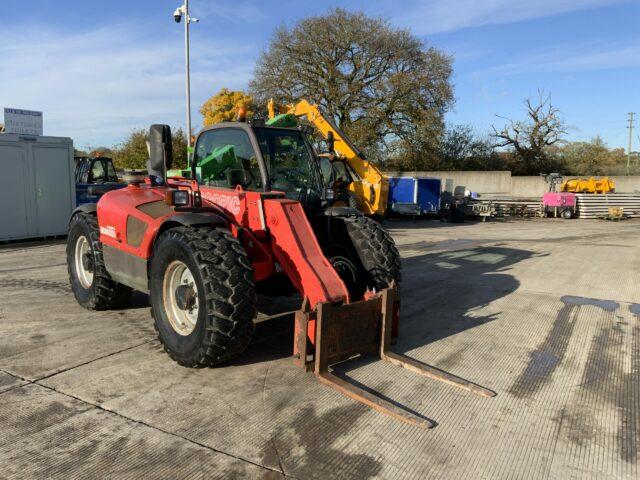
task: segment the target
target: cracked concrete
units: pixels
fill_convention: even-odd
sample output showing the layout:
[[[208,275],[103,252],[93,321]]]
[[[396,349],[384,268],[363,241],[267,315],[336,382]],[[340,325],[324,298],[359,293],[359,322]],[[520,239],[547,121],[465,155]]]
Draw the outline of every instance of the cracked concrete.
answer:
[[[355,403],[320,384],[291,364],[291,317],[266,304],[249,351],[231,363],[214,369],[190,370],[179,367],[168,358],[155,338],[145,297],[138,295],[127,310],[88,313],[76,304],[67,285],[63,243],[15,244],[0,249],[0,471],[3,478],[316,478],[636,478],[640,432],[640,319],[637,312],[640,258],[637,248],[640,222],[534,221],[493,224],[388,223],[403,256],[401,333],[395,350],[498,391],[495,399],[480,398],[370,358],[349,361],[335,367],[336,375],[363,386],[438,422],[436,429],[424,431],[399,423]],[[291,310],[291,302],[281,302],[281,311]]]

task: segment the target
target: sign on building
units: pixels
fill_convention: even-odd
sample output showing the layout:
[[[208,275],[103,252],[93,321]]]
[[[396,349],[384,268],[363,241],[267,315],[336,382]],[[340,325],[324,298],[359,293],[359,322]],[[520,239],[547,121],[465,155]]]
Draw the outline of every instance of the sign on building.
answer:
[[[43,136],[43,113],[41,112],[10,108],[5,108],[4,111],[5,133],[13,133],[30,135]]]

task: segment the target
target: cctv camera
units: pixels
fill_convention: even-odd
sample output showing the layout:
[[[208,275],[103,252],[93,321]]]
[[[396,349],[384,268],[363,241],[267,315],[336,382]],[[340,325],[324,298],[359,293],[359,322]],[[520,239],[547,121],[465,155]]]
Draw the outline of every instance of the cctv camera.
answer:
[[[176,23],[180,23],[182,18],[182,12],[181,8],[177,8],[174,12],[173,16]]]

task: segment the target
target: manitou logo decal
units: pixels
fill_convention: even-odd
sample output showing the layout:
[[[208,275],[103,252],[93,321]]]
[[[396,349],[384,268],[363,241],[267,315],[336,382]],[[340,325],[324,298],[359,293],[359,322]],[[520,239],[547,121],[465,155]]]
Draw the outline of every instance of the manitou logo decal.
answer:
[[[100,228],[100,232],[101,234],[112,238],[115,239],[117,238],[115,227],[111,226],[101,226]]]
[[[202,192],[202,197],[208,201],[217,205],[230,212],[234,215],[240,214],[240,197],[233,195],[229,195],[218,193]]]

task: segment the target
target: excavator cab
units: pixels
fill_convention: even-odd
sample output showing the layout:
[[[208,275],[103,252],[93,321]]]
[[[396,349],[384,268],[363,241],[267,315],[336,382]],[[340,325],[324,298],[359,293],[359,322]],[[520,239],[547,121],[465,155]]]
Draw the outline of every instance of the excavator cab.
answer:
[[[303,99],[295,104],[282,107],[277,106],[273,100],[269,101],[268,106],[269,119],[267,123],[271,125],[290,126],[296,126],[298,118],[305,118],[307,122],[313,125],[326,142],[329,152],[333,152],[343,160],[345,164],[358,174],[349,185],[350,206],[354,206],[367,215],[381,218],[385,216],[388,201],[389,187],[389,180],[377,167],[374,163],[367,160],[364,154],[335,123],[331,117],[323,113],[318,106]]]
[[[360,209],[355,196],[351,191],[354,182],[361,182],[359,176],[348,165],[343,159],[330,153],[323,153],[318,155],[318,160],[324,183],[332,192],[332,205]]]

